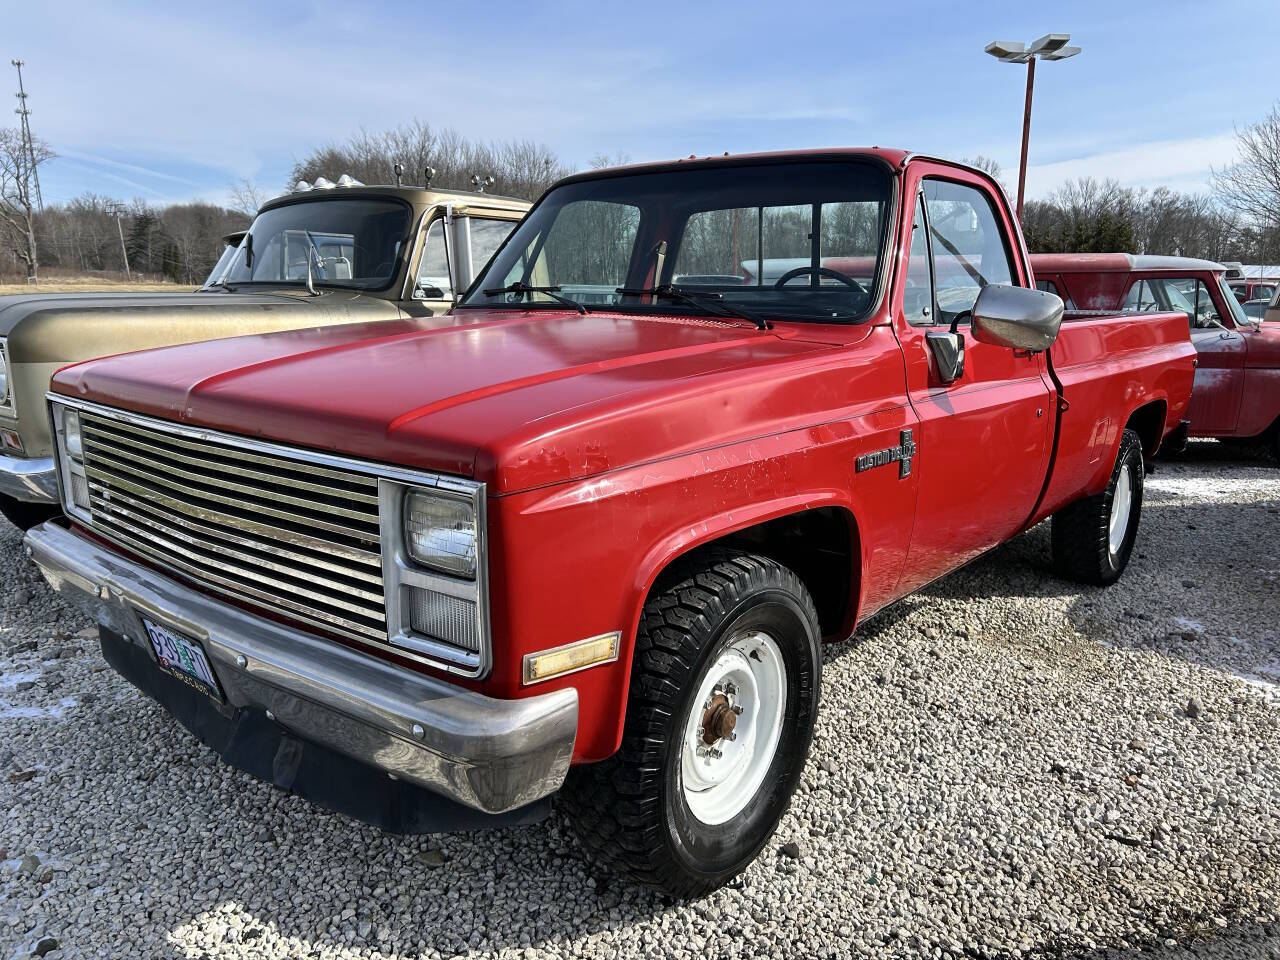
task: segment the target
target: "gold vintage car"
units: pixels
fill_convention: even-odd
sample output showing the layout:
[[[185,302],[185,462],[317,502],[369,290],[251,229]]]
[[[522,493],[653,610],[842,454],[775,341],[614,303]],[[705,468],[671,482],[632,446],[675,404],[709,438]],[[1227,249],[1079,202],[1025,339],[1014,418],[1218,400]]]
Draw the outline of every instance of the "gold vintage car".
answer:
[[[247,233],[229,235],[227,249],[202,288],[190,293],[99,293],[0,296],[0,511],[23,530],[59,512],[45,395],[52,373],[69,363],[146,348],[255,333],[363,321],[428,316],[448,310],[531,205],[524,201],[480,193],[448,192],[412,187],[362,186],[344,176],[338,185],[319,180],[264,204]]]

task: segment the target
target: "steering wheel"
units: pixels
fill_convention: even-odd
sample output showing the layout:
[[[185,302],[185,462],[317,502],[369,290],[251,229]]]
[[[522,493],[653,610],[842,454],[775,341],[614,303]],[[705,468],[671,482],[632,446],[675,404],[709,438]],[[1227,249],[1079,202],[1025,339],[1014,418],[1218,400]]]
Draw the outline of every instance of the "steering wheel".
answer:
[[[803,266],[791,270],[783,274],[774,284],[774,289],[781,290],[790,280],[803,275],[829,277],[865,295],[869,295],[867,289],[857,280],[833,269],[822,267]]]

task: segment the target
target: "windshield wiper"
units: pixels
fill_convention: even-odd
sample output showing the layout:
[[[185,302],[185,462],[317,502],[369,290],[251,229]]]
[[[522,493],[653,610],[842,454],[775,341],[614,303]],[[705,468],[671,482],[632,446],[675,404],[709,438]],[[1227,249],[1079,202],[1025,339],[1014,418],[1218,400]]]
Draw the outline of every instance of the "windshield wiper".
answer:
[[[485,296],[495,296],[513,293],[524,295],[539,293],[547,296],[560,303],[573,308],[581,315],[586,315],[589,311],[584,305],[567,297],[559,296],[560,286],[532,286],[521,281],[517,281],[505,287],[481,290]]]
[[[772,325],[766,318],[737,306],[724,303],[722,294],[708,291],[696,291],[670,284],[665,284],[650,288],[632,288],[618,287],[615,292],[624,296],[652,296],[684,303],[702,309],[710,308],[712,312],[731,318],[748,320],[761,330],[771,329]]]

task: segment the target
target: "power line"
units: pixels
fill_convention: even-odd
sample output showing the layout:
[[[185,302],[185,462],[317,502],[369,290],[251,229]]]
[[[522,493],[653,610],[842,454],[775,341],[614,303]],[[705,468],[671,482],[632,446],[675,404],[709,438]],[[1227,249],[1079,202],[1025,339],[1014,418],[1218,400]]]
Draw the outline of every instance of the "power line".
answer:
[[[22,76],[22,67],[26,64],[23,60],[15,58],[11,60],[11,64],[16,68],[18,76],[19,90],[16,95],[20,105],[14,111],[21,117],[21,130],[25,151],[29,159],[29,168],[33,183],[39,211],[43,214],[43,202],[38,177],[38,168],[34,150],[34,145],[29,123],[30,110],[27,106],[27,97]]]

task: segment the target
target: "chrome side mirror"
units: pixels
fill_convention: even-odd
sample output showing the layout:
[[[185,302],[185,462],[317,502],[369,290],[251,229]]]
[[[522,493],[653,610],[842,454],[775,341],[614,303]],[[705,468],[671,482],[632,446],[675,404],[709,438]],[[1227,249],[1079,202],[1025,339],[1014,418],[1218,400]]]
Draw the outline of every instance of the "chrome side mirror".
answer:
[[[950,384],[963,377],[965,357],[965,343],[963,335],[957,332],[927,331],[926,338],[938,379],[944,384]]]
[[[973,336],[980,342],[1021,350],[1036,352],[1047,350],[1056,340],[1064,312],[1064,303],[1058,296],[1038,289],[990,284],[982,288],[972,308],[971,329]]]

